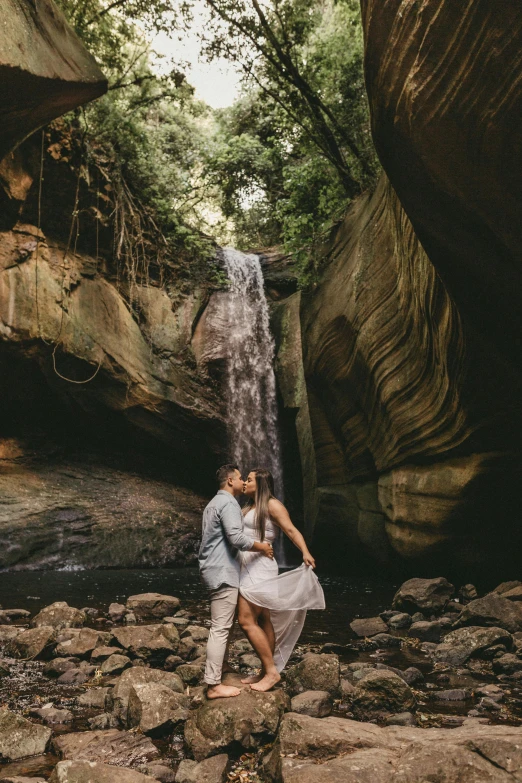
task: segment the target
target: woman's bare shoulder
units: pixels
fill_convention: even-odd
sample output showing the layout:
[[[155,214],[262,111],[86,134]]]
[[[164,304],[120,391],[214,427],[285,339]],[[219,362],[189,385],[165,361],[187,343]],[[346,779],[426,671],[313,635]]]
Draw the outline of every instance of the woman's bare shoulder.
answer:
[[[284,504],[280,502],[277,498],[273,497],[268,500],[268,509],[271,514],[277,514],[283,512],[281,511],[286,511]]]

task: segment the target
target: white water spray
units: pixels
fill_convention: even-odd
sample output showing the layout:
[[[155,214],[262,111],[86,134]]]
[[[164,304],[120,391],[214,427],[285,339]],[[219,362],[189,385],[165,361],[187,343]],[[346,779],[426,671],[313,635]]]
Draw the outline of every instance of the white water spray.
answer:
[[[269,325],[269,314],[259,256],[252,254],[246,254],[231,248],[223,248],[224,265],[230,284],[225,300],[227,330],[226,335],[227,370],[226,375],[227,411],[230,450],[233,458],[244,471],[257,467],[264,467],[271,471],[274,477],[276,496],[282,499],[283,489],[281,455],[277,418],[277,406],[275,377],[273,368],[274,344]]]

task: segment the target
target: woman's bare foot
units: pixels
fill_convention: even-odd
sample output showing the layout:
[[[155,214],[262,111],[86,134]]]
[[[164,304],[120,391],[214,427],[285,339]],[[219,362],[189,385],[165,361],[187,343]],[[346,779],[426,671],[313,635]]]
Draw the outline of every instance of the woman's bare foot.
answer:
[[[258,682],[251,685],[251,689],[261,692],[265,692],[269,690],[277,684],[281,679],[280,674],[276,671],[266,673],[262,679]]]
[[[264,673],[261,673],[257,675],[254,675],[244,678],[241,679],[241,683],[244,684],[251,684],[260,682],[264,676]]]
[[[209,686],[207,692],[207,699],[224,698],[239,696],[242,690],[234,686],[230,686],[219,684],[220,685]]]

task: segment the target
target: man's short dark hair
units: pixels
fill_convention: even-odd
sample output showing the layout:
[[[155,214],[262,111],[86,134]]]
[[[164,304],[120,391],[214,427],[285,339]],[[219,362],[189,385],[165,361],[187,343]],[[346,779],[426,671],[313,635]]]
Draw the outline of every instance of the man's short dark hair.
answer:
[[[229,476],[235,472],[236,470],[239,471],[238,465],[234,464],[225,464],[220,467],[216,472],[216,480],[219,488],[222,488],[225,484]]]

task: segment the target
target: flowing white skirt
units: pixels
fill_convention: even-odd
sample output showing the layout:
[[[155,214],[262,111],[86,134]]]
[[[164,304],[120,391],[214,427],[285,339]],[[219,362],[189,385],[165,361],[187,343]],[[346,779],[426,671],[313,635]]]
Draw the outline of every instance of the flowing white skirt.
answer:
[[[274,661],[278,671],[283,670],[301,633],[308,609],[325,609],[324,592],[313,569],[303,564],[297,568],[278,575],[277,562],[255,552],[242,552],[241,557],[240,592],[250,603],[270,610],[270,615],[275,634],[276,643],[274,655]]]

